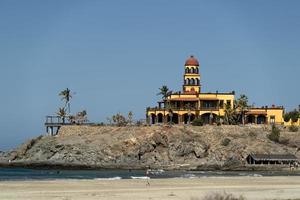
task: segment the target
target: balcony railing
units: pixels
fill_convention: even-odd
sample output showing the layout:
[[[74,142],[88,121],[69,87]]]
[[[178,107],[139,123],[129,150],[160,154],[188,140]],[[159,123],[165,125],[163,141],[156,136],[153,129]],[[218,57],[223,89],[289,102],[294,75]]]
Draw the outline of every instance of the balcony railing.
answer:
[[[46,119],[45,124],[64,124],[66,120],[66,116],[64,120],[62,117],[58,116],[46,116]]]
[[[218,107],[201,107],[200,110],[207,111],[216,111],[223,108]]]
[[[188,110],[195,111],[218,111],[220,109],[224,109],[220,107],[208,107],[192,108],[181,108],[177,107],[167,108],[163,108],[155,107],[153,108],[148,108],[148,111],[165,111],[163,110],[168,111],[170,109],[174,111],[184,111]]]

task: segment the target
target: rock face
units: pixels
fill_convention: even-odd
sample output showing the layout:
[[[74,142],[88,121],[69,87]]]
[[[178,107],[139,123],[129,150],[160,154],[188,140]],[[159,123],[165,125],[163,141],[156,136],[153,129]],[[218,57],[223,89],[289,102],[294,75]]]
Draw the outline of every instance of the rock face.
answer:
[[[41,166],[45,166],[99,168],[112,168],[135,169],[151,167],[151,168],[176,169],[245,169],[246,162],[245,159],[250,153],[272,153],[283,154],[290,153],[295,154],[300,158],[300,132],[292,133],[285,130],[281,131],[282,144],[270,141],[267,137],[270,131],[270,127],[266,126],[205,126],[201,127],[179,126],[127,127],[91,126],[74,126],[62,126],[58,135],[53,137],[47,136],[42,136],[28,141],[16,149],[12,151],[0,154],[0,162],[2,165]]]

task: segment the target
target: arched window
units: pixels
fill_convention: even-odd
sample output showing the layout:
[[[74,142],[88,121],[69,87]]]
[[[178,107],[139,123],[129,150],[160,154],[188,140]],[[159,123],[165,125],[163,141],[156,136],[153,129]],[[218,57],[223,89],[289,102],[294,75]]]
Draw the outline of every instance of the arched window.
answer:
[[[197,73],[199,73],[199,69],[197,67],[195,70],[195,73],[199,74]]]
[[[187,72],[189,71],[187,67],[185,70],[185,73],[189,73]]]
[[[192,78],[190,84],[190,85],[194,85],[195,84],[195,80],[196,79]]]
[[[198,78],[196,78],[196,85],[197,85],[201,84],[198,82],[200,82]]]

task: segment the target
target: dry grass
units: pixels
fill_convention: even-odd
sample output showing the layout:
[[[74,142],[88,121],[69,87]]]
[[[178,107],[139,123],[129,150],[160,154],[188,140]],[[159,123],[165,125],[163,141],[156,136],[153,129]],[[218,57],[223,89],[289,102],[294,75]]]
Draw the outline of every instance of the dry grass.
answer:
[[[224,192],[225,193],[214,193],[206,195],[205,197],[201,199],[202,200],[246,200],[243,196],[235,197],[234,195],[230,194],[228,194]],[[200,199],[201,198],[193,197],[192,196],[191,200],[200,200]]]

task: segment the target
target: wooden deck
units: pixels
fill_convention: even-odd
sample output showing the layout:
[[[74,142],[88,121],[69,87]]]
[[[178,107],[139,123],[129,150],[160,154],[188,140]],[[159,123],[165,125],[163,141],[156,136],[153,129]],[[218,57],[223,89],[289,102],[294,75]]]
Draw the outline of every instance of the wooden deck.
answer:
[[[46,127],[46,131],[48,134],[48,135],[52,136],[57,134],[59,130],[62,125],[65,125],[65,120],[61,119],[63,118],[59,116],[46,116],[45,127]]]
[[[51,136],[58,134],[58,132],[61,126],[74,125],[94,125],[94,123],[90,123],[84,122],[86,123],[81,123],[79,124],[74,121],[75,122],[70,122],[67,118],[66,116],[64,120],[62,117],[58,116],[46,116],[46,120],[44,124],[45,125],[47,134]]]

